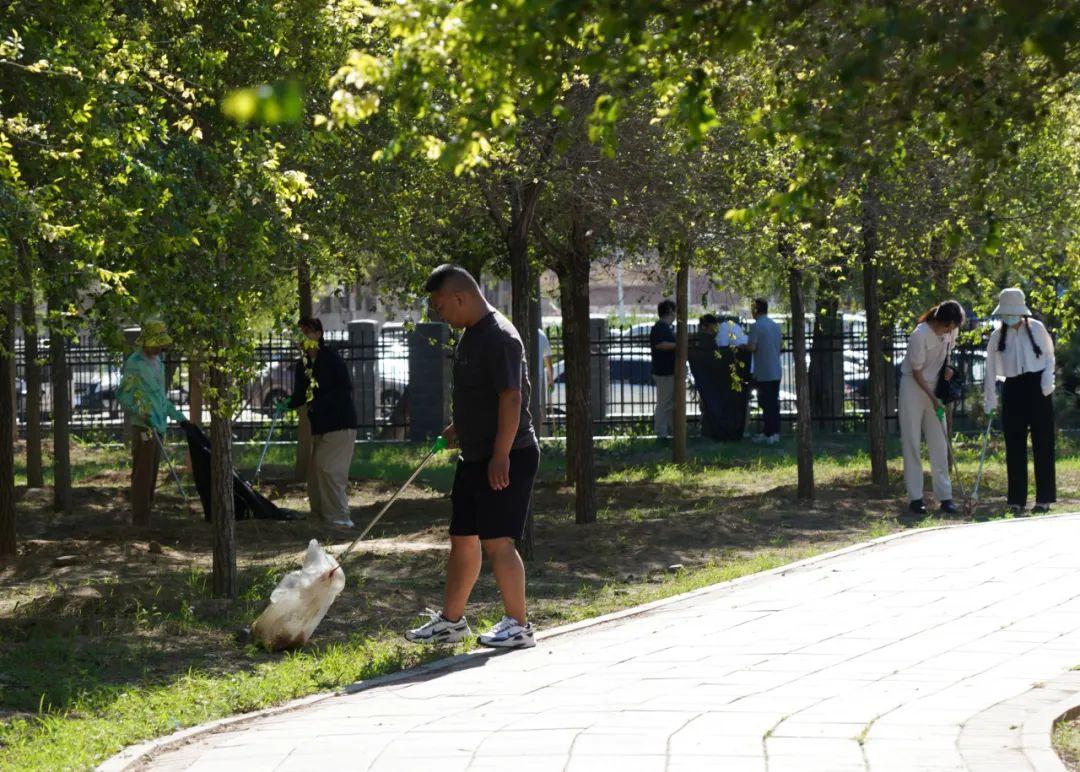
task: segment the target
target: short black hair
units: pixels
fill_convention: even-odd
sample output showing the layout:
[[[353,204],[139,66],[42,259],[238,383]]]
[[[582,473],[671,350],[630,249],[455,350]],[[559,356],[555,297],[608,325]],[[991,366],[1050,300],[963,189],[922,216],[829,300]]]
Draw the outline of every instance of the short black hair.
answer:
[[[674,301],[670,299],[666,299],[659,302],[657,311],[659,318],[669,314],[676,314],[676,305]]]
[[[299,319],[298,326],[302,329],[306,329],[313,330],[320,333],[324,332],[323,324],[318,317],[308,316],[304,316]]]
[[[439,266],[433,270],[425,284],[425,292],[432,293],[439,291],[448,281],[469,286],[478,289],[478,284],[473,276],[464,268],[455,264],[447,263]]]
[[[756,298],[753,302],[754,315],[763,315],[768,313],[768,302],[763,298]]]
[[[714,315],[710,313],[706,313],[699,318],[699,326],[702,326],[715,324],[719,324],[719,319]]]

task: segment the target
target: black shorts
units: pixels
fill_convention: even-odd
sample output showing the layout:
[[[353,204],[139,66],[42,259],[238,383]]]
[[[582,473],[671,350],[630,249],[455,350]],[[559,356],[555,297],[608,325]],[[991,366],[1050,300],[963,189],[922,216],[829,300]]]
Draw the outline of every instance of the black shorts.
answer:
[[[530,509],[533,486],[539,464],[539,447],[533,446],[510,451],[509,487],[500,491],[493,490],[487,480],[488,460],[474,462],[458,461],[451,495],[452,515],[449,533],[456,536],[478,535],[481,540],[506,537],[517,539],[522,537]]]

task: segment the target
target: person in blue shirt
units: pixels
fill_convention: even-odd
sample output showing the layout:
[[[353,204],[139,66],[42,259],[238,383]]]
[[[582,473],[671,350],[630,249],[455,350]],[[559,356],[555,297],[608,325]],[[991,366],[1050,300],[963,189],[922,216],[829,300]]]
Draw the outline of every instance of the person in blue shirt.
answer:
[[[782,335],[779,325],[768,316],[768,305],[766,300],[759,298],[754,300],[752,312],[755,322],[748,334],[744,348],[753,354],[751,369],[757,392],[757,399],[763,415],[763,431],[754,441],[777,444],[780,437],[780,417],[779,394],[782,374],[780,358]]]

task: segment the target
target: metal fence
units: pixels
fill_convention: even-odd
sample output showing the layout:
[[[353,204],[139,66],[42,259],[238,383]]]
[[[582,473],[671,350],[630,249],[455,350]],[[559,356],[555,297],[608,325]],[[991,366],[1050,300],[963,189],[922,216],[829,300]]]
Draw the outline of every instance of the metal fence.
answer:
[[[652,380],[648,325],[604,326],[591,342],[593,418],[597,434],[650,433],[657,391]],[[361,438],[379,440],[406,439],[410,415],[409,394],[410,369],[408,332],[400,325],[385,324],[374,339],[361,344],[342,332],[326,334],[330,344],[341,354],[353,376]],[[846,325],[842,334],[806,336],[811,374],[815,425],[828,431],[863,431],[868,413],[868,358],[866,333],[856,325]],[[73,432],[119,437],[124,427],[124,414],[116,398],[123,355],[103,346],[84,342],[68,345]],[[292,394],[297,348],[293,341],[272,336],[257,343],[255,376],[242,386],[242,403],[233,420],[238,439],[266,436],[276,401]],[[546,330],[552,349],[554,382],[545,406],[547,435],[564,433],[567,395],[561,330],[553,327]],[[956,410],[959,429],[969,425],[974,405],[980,402],[986,350],[983,345],[958,346],[954,357],[964,368],[968,395]],[[781,418],[789,423],[795,419],[794,355],[790,332],[785,330],[782,349]],[[166,361],[169,378],[169,397],[186,413],[190,412],[190,365],[184,358],[170,356]],[[906,349],[906,333],[898,330],[885,345],[893,376],[888,385],[888,416],[895,429],[898,367]],[[17,411],[20,424],[25,425],[26,390],[25,361],[20,340],[17,344]],[[53,399],[49,365],[42,363],[42,422],[51,423]],[[687,411],[690,422],[697,423],[700,413],[698,394],[688,373]],[[279,423],[282,438],[295,437],[296,424],[294,412]],[[760,428],[760,413],[753,396],[750,401],[750,429]],[[49,342],[41,340],[40,349],[44,358]]]

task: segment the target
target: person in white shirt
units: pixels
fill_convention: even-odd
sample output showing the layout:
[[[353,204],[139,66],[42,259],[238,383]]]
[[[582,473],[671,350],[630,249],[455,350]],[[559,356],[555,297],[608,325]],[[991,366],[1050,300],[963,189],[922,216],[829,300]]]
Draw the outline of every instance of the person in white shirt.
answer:
[[[728,347],[736,347],[745,345],[748,341],[748,337],[739,323],[734,317],[728,316],[728,312],[722,311],[719,317],[719,326],[715,338],[717,347],[721,348]]]
[[[538,355],[536,363],[535,377],[540,379],[541,387],[539,391],[540,399],[536,409],[535,424],[537,436],[541,436],[544,432],[544,428],[551,395],[554,385],[554,379],[551,343],[541,327],[538,331]]]
[[[1054,414],[1052,397],[1055,387],[1055,357],[1053,341],[1044,324],[1031,318],[1023,290],[1009,287],[1000,293],[999,302],[992,314],[1002,322],[991,335],[988,343],[984,387],[984,408],[991,417],[998,408],[997,382],[1003,382],[1001,416],[1005,441],[1008,484],[1008,504],[1015,514],[1023,513],[1027,501],[1028,481],[1027,458],[1027,436],[1030,431],[1035,474],[1036,492],[1034,514],[1047,513],[1056,499]]]
[[[927,511],[923,498],[924,477],[921,458],[921,441],[925,437],[930,459],[934,494],[943,513],[954,514],[959,511],[952,500],[952,488],[949,473],[948,446],[945,427],[938,413],[942,406],[933,391],[943,370],[946,378],[952,378],[953,370],[946,366],[959,329],[965,318],[964,310],[956,300],[948,300],[934,307],[922,315],[909,339],[907,350],[901,366],[902,374],[899,393],[899,417],[904,467],[904,476],[911,512],[924,515]]]

